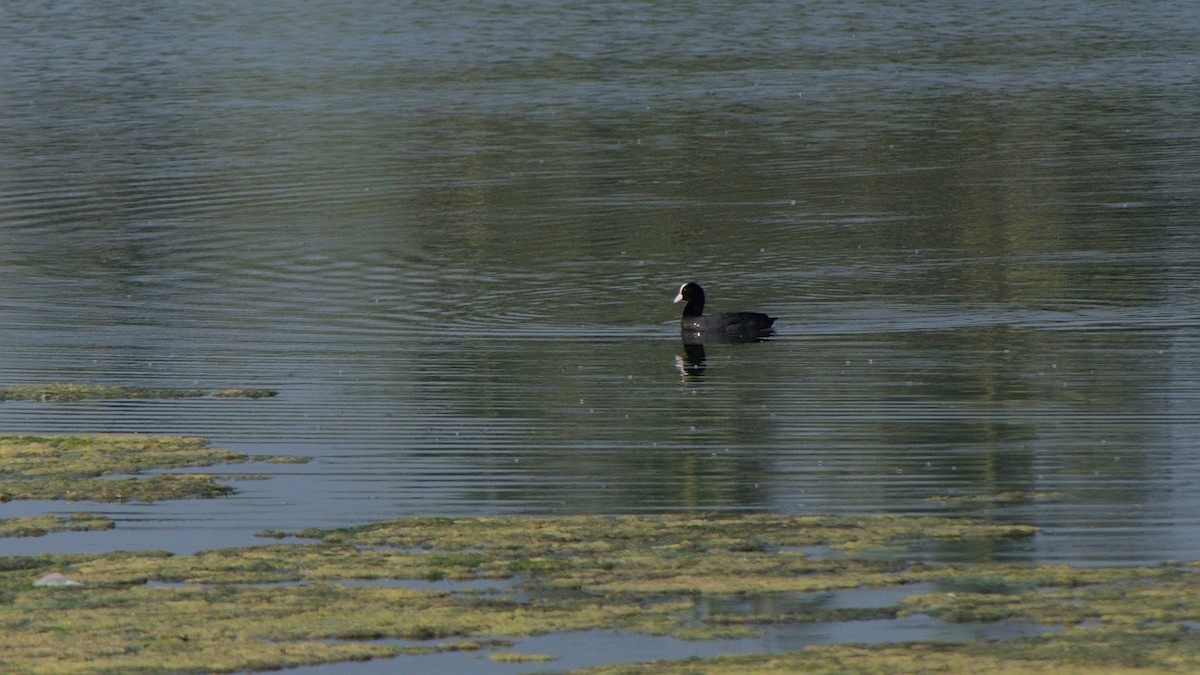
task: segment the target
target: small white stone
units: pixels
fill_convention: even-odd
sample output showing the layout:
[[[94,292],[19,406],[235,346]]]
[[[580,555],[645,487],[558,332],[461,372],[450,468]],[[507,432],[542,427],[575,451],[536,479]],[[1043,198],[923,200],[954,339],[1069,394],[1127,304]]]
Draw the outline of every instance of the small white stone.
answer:
[[[33,582],[33,586],[82,586],[82,583],[71,579],[63,574],[55,572],[47,574]]]

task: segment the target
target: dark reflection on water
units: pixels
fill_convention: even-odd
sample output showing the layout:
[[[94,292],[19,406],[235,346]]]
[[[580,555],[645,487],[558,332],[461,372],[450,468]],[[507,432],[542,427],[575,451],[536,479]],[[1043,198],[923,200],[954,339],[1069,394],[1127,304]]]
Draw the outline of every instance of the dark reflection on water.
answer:
[[[708,333],[683,329],[681,335],[682,355],[676,356],[676,362],[681,374],[685,377],[698,377],[703,376],[707,366],[707,356],[706,345],[717,346],[719,350],[724,346],[750,344],[767,341],[769,334],[755,335],[730,334],[726,333]]]
[[[545,3],[517,10],[484,2],[404,9],[364,2],[325,7],[284,1],[205,7],[6,9],[0,48],[0,384],[64,381],[146,386],[270,387],[277,399],[0,404],[0,432],[135,432],[203,435],[230,449],[314,456],[309,466],[262,468],[273,480],[240,482],[241,495],[217,502],[97,507],[118,517],[117,531],[5,543],[6,551],[199,547],[248,542],[254,530],[349,524],[410,514],[718,509],[817,512],[975,513],[1045,526],[1046,536],[999,551],[942,551],[946,557],[1001,556],[1096,562],[1197,557],[1200,469],[1200,229],[1200,116],[1192,7],[1058,4],[1052,17],[1036,5],[955,4],[914,6],[699,3],[683,14],[666,5]],[[758,307],[780,318],[774,338],[757,344],[682,344],[669,293],[694,278],[730,306]],[[90,507],[4,504],[0,516]]]
[[[677,356],[677,363],[680,369],[681,374],[687,377],[698,377],[704,374],[706,367],[706,350],[703,342],[689,342],[685,339],[682,343],[683,356]]]

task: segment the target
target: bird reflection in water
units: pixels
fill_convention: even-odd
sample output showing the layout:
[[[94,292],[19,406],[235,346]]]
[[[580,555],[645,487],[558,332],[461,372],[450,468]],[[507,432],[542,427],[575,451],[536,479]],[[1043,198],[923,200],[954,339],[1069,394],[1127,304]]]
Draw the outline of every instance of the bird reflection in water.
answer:
[[[702,377],[706,369],[706,345],[728,345],[766,341],[769,337],[765,335],[718,334],[709,334],[685,329],[681,331],[681,340],[684,351],[683,355],[676,355],[676,363],[681,375],[687,378]]]
[[[706,357],[705,348],[702,342],[694,343],[690,343],[685,339],[683,343],[684,355],[676,355],[676,363],[682,376],[687,377],[698,377],[703,376],[706,366]]]

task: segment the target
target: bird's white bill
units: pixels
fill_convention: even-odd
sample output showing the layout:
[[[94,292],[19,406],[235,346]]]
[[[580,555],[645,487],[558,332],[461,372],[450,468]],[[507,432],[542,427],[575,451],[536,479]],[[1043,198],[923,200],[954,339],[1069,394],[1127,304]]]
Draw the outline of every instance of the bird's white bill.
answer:
[[[684,299],[682,294],[683,288],[687,284],[684,284],[680,289],[673,301],[673,304],[681,301]]]

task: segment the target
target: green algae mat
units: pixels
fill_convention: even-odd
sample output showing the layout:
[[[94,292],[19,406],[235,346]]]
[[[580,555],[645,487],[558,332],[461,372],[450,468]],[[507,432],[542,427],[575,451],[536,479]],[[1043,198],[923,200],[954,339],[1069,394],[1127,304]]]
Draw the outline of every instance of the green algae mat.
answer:
[[[207,440],[202,438],[158,437],[130,435],[55,436],[30,436],[0,435],[0,503],[15,500],[50,500],[112,502],[138,501],[149,502],[171,499],[215,497],[231,494],[236,490],[207,474],[144,473],[153,470],[203,467],[255,461],[286,462],[306,461],[302,458],[270,456],[260,457],[210,448]]]
[[[120,400],[192,398],[210,396],[217,398],[247,398],[254,399],[276,396],[273,390],[239,388],[211,391],[200,389],[170,388],[153,388],[74,384],[70,383],[50,383],[42,385],[19,385],[0,388],[0,401],[71,402],[86,400]]]
[[[179,556],[150,552],[0,558],[0,670],[7,672],[107,672],[160,671],[231,672],[397,656],[447,650],[495,650],[525,636],[580,630],[627,631],[697,640],[753,635],[768,626],[800,622],[892,618],[920,612],[950,622],[1030,621],[1057,629],[1032,638],[995,642],[816,647],[790,653],[599,668],[593,672],[1018,672],[1179,671],[1200,668],[1200,642],[1190,630],[1200,614],[1200,566],[1185,564],[1145,568],[1038,567],[1007,564],[933,564],[915,551],[944,543],[997,544],[1034,535],[1033,528],[962,519],[878,517],[853,518],[686,514],[651,517],[576,516],[398,520],[345,529],[262,534],[294,541]],[[705,599],[907,585],[918,590],[893,606],[856,610],[799,610],[774,614],[707,614],[699,609]],[[474,580],[462,590],[381,583],[396,580]],[[81,585],[60,587],[34,586],[35,580],[57,572]],[[493,657],[505,661],[540,660],[547,656],[505,652]],[[479,591],[478,580],[492,580],[495,591]]]
[[[957,624],[1016,622],[1046,627],[1042,635],[999,641],[822,646],[786,653],[599,667],[593,673],[990,672],[1200,672],[1200,563],[1180,563],[1138,568],[1082,568],[993,563],[936,563],[941,548],[985,553],[1037,535],[1036,527],[966,518],[834,517],[688,513],[646,517],[594,516],[406,519],[333,530],[265,531],[263,546],[214,550],[183,557],[155,551],[0,557],[0,673],[243,672],[378,658],[398,658],[448,651],[474,650],[498,663],[541,663],[554,656],[519,652],[521,637],[598,629],[697,640],[751,636],[781,626],[823,621],[886,620],[918,614]],[[231,490],[209,477],[145,472],[290,458],[254,457],[211,448],[205,439],[134,436],[0,436],[0,498],[114,501],[213,497]],[[890,606],[827,610],[819,603],[750,603],[771,610],[735,613],[710,610],[731,598],[797,598],[866,587],[911,590]],[[0,536],[37,536],[58,530],[109,529],[115,524],[101,514],[2,519]]]

